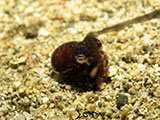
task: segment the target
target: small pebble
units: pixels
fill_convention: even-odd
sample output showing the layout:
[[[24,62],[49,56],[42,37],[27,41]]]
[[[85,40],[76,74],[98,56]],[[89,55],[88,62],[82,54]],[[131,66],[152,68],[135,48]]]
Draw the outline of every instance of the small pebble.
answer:
[[[127,115],[128,117],[128,114],[125,110],[123,113],[122,111],[121,118],[119,119],[123,120],[127,120],[128,119]]]
[[[94,104],[87,104],[86,109],[91,112],[95,111],[96,107],[96,105]]]
[[[118,93],[116,96],[116,104],[118,109],[120,109],[121,106],[123,106],[128,103],[128,97],[125,95]]]
[[[111,77],[117,74],[118,70],[119,69],[115,66],[110,66],[109,69],[109,75],[107,76]]]
[[[49,100],[49,98],[48,97],[44,97],[43,99],[43,103],[47,103]]]
[[[25,97],[23,98],[25,99],[22,99],[20,104],[26,106],[27,106],[31,103],[30,102],[29,98]]]

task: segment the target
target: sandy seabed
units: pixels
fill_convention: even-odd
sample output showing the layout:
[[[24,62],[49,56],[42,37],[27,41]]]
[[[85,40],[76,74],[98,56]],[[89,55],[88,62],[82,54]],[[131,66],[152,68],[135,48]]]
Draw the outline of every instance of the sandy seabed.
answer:
[[[0,120],[86,120],[160,120],[160,19],[155,19],[139,24],[135,24],[117,32],[112,32],[101,35],[98,38],[102,41],[104,50],[108,56],[109,64],[109,74],[110,80],[108,83],[108,79],[99,85],[99,89],[95,91],[90,90],[84,92],[80,92],[68,85],[57,82],[52,76],[51,56],[53,51],[60,45],[63,43],[71,41],[81,41],[89,31],[96,31],[112,25],[152,11],[156,9],[160,8],[160,0],[100,0],[1,0],[0,3]]]

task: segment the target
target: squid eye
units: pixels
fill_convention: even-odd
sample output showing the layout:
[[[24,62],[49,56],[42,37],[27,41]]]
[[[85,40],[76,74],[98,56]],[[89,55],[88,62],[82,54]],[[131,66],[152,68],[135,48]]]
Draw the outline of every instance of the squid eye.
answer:
[[[77,62],[82,64],[82,63],[86,62],[86,59],[84,55],[80,54],[81,55],[78,55],[75,57]]]

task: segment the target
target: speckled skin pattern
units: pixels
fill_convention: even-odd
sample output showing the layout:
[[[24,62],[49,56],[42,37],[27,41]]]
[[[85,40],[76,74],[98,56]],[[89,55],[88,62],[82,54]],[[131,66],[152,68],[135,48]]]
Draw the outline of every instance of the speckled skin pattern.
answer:
[[[85,86],[96,84],[98,83],[96,82],[106,78],[107,78],[108,68],[108,60],[106,55],[104,51],[102,51],[102,46],[101,42],[97,39],[96,39],[92,33],[89,33],[84,39],[83,41],[79,42],[72,41],[72,42],[65,43],[61,45],[53,52],[51,60],[52,65],[55,73],[58,73],[60,79],[68,83],[74,83]]]

